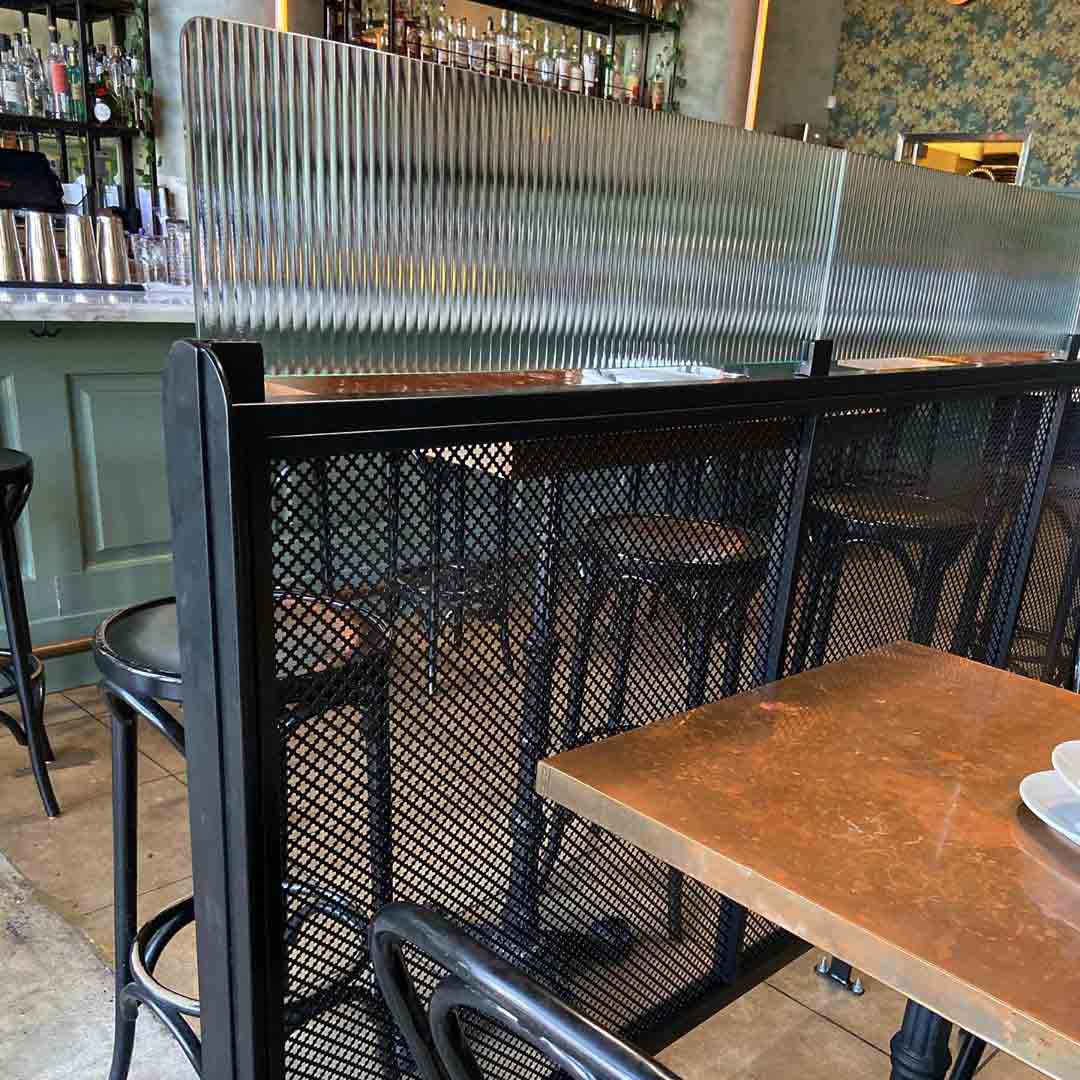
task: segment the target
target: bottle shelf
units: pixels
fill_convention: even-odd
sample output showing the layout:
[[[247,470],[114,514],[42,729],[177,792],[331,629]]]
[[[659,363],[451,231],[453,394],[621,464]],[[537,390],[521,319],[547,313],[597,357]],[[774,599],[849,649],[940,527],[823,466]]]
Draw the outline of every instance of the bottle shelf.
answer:
[[[77,8],[73,0],[59,0],[59,2],[46,4],[43,0],[4,0],[0,5],[0,9],[44,15],[51,11],[54,17],[71,21],[77,21]],[[132,16],[136,14],[137,4],[132,0],[87,0],[82,4],[83,14],[88,21],[100,18]]]
[[[146,133],[137,128],[106,125],[89,122],[0,112],[0,130],[31,132],[42,134],[62,134],[81,137],[89,134],[97,137],[130,138],[144,137]]]

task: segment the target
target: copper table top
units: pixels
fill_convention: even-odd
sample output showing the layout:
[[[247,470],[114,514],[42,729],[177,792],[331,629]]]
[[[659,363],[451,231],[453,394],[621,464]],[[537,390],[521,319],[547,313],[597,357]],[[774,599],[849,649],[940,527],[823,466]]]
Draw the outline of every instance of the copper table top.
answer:
[[[1080,851],[1045,828],[1019,803],[1018,784],[1027,773],[1048,769],[1053,746],[1080,733],[1080,699],[1066,691],[909,643],[898,643],[540,762],[536,790],[731,897],[1052,1077],[1080,1077]]]

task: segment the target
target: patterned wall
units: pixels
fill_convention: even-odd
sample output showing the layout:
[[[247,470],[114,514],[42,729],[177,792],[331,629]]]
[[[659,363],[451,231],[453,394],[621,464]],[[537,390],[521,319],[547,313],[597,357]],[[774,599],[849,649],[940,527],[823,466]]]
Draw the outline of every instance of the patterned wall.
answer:
[[[833,131],[852,150],[892,157],[898,130],[955,130],[965,132],[1035,129],[1027,183],[1080,186],[1080,2],[1076,0],[973,0],[967,7],[953,7],[944,0],[847,0],[838,64]]]

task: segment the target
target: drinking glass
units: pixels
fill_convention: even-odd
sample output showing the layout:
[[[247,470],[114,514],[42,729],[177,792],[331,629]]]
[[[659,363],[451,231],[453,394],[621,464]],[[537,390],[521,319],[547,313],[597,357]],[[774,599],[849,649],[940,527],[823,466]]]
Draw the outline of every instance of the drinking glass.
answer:
[[[139,282],[169,282],[169,274],[166,238],[137,235],[133,235],[132,240],[133,250]]]
[[[169,221],[166,227],[166,239],[169,280],[174,284],[185,285],[192,285],[192,251],[190,227],[186,221]]]

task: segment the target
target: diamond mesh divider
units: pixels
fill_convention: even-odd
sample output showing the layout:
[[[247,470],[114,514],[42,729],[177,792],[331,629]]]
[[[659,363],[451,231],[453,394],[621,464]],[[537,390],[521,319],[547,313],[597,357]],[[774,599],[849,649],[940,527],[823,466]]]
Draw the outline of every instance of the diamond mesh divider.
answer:
[[[769,924],[604,831],[543,803],[532,789],[538,759],[661,718],[755,683],[775,607],[783,547],[782,493],[791,482],[800,421],[782,418],[620,434],[272,459],[274,592],[338,601],[352,636],[385,626],[391,645],[388,733],[382,730],[368,668],[347,664],[334,633],[278,613],[276,624],[278,677],[298,679],[326,669],[338,674],[280,710],[277,722],[284,771],[282,857],[286,888],[286,1075],[349,1077],[398,1066],[379,1050],[386,1020],[365,976],[361,928],[392,887],[393,896],[443,908],[481,939],[600,1023],[631,1035],[656,1027],[739,975],[744,955],[759,959],[789,939]],[[311,892],[334,898],[334,910],[311,906]],[[428,689],[433,627],[438,678]]]
[[[1017,624],[1011,644],[1008,665],[1011,670],[1062,686],[1073,687],[1073,667],[1080,627],[1080,599],[1077,595],[1080,553],[1080,389],[1073,388],[1064,414],[1043,502]]]
[[[802,550],[785,661],[786,674],[829,662],[903,638],[991,663],[1000,644],[1001,620],[1021,552],[1025,508],[1031,505],[1039,458],[1054,411],[1054,395],[1047,391],[1016,396],[923,402],[917,405],[829,414],[822,418],[823,432],[831,428],[841,437],[820,439],[807,497]]]

